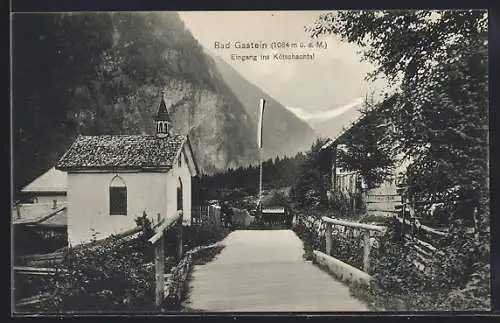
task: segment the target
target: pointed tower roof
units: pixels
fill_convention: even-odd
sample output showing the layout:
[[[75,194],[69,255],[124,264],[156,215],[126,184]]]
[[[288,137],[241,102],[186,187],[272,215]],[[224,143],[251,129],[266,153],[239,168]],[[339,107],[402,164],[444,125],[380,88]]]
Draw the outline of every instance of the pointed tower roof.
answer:
[[[168,110],[165,102],[163,93],[162,92],[161,101],[159,105],[155,119],[155,121],[163,121],[172,122],[172,121],[168,112]]]

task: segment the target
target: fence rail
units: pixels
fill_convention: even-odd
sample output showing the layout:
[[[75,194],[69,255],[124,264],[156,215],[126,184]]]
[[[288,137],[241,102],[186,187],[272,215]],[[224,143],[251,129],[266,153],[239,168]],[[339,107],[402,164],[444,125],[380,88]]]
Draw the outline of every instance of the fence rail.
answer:
[[[41,294],[24,298],[16,302],[15,307],[19,309],[20,308],[33,305],[42,303],[50,299],[53,296],[49,293],[45,293]]]
[[[202,206],[198,206],[193,208],[192,212],[191,221],[191,225],[207,225],[205,224],[221,225],[221,207],[214,205],[204,205]]]
[[[396,219],[402,224],[410,226],[415,225],[416,229],[421,230],[427,233],[433,234],[442,237],[444,237],[448,236],[448,233],[434,229],[430,227],[424,225],[420,225],[417,221],[417,223],[413,223],[409,220],[408,219],[404,219],[404,221],[402,217],[397,216]]]
[[[373,225],[366,224],[335,219],[327,217],[322,217],[322,220],[325,225],[325,227],[326,255],[332,255],[333,237],[332,238],[333,230],[333,226],[336,225],[361,230],[363,238],[363,271],[368,273],[370,269],[370,257],[369,259],[372,244],[371,243],[371,232],[383,232],[387,229],[385,227]]]
[[[338,252],[334,249],[334,238],[338,236],[354,238],[362,238],[360,242],[363,249],[362,270],[368,274],[370,270],[370,255],[372,246],[375,245],[376,237],[383,233],[388,229],[384,226],[374,225],[355,222],[326,217],[322,217],[321,220],[325,230],[325,251],[327,255]],[[425,274],[428,273],[429,265],[435,256],[443,253],[434,245],[425,241],[417,234],[419,232],[409,230],[410,227],[414,228],[414,223],[407,220],[403,221],[396,217],[396,218],[402,226],[402,241],[411,243],[416,252],[416,256],[412,261],[416,268]],[[422,225],[417,228],[425,233],[431,234],[438,239],[448,236],[447,234],[441,231]],[[360,265],[356,257],[349,256],[348,258]],[[354,251],[356,245],[352,245]],[[351,241],[348,243],[353,243],[356,241]]]
[[[342,220],[326,217],[322,217],[322,219],[325,223],[330,224],[338,225],[355,228],[374,231],[382,232],[386,230],[386,228],[382,226],[373,225],[361,223]]]
[[[14,273],[16,274],[29,275],[33,275],[37,276],[42,275],[42,276],[51,275],[55,275],[59,271],[55,268],[46,268],[38,267],[18,266],[14,266]]]

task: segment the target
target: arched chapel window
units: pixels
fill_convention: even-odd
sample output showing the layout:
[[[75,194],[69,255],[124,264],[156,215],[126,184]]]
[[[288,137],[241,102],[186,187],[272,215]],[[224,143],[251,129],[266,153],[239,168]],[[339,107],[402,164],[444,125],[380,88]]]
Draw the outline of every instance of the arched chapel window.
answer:
[[[110,215],[127,215],[127,188],[122,178],[116,175],[112,180],[109,189],[109,195]]]
[[[182,199],[183,191],[183,187],[181,178],[179,178],[179,185],[177,188],[177,210],[182,210],[183,208],[183,197]]]

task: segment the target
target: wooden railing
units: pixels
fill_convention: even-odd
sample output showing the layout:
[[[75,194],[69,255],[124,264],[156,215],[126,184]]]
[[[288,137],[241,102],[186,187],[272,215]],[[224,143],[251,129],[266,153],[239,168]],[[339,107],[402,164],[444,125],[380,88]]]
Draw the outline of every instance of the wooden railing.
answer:
[[[179,210],[172,216],[159,220],[152,228],[156,233],[147,241],[154,246],[155,254],[156,303],[157,307],[161,307],[164,297],[165,275],[165,254],[164,241],[165,231],[178,225],[177,235],[178,245],[178,255],[181,260],[183,253],[183,246],[182,227],[183,211]],[[64,256],[64,252],[70,249],[66,247],[53,253],[32,255],[17,257],[18,265],[13,268],[15,274],[26,276],[39,276],[54,275],[59,271],[55,268],[47,267],[35,267],[31,264],[44,265],[51,265],[61,262]],[[133,237],[144,229],[140,226],[135,227],[112,237],[120,239],[118,246],[133,238]],[[16,302],[16,306],[23,306],[41,302],[47,299],[46,295],[38,295]],[[106,238],[73,247],[74,250],[82,248],[88,248],[91,250],[113,238],[107,237]]]
[[[182,258],[183,250],[182,226],[183,212],[182,210],[178,210],[175,214],[167,218],[159,219],[158,224],[154,229],[155,233],[148,241],[154,246],[155,276],[155,302],[157,307],[161,309],[165,296],[165,231],[174,226],[178,226],[178,255],[180,260]]]
[[[427,272],[428,265],[434,256],[442,252],[431,243],[421,240],[415,232],[409,232],[411,227],[432,236],[439,238],[447,237],[447,233],[422,225],[416,225],[408,220],[403,220],[397,216],[396,218],[406,229],[402,233],[402,240],[408,242],[412,242],[416,251],[416,258],[412,260],[413,264],[421,271],[425,273]],[[363,271],[368,273],[370,269],[370,253],[372,245],[370,242],[374,232],[382,233],[387,229],[383,226],[373,225],[323,217],[322,220],[325,226],[325,234],[326,254],[332,255],[333,236],[334,232],[333,227],[338,226],[350,228],[358,230],[362,232],[363,240]]]
[[[440,245],[440,240],[448,236],[447,232],[440,231],[430,227],[420,224],[416,219],[412,220],[396,216],[396,220],[400,223],[402,229],[401,230],[403,236],[403,240],[407,242],[413,242],[415,250],[417,251],[416,256],[417,258],[413,260],[413,264],[421,271],[425,273],[427,272],[428,266],[434,256],[443,252],[436,247]]]
[[[363,271],[367,273],[369,272],[370,264],[369,258],[370,254],[371,246],[370,240],[372,232],[383,232],[387,229],[385,227],[353,222],[345,221],[326,217],[322,217],[322,220],[325,225],[326,254],[331,256],[332,252],[332,241],[333,227],[334,225],[357,229],[362,231],[363,239]]]
[[[202,206],[197,206],[192,208],[191,215],[191,225],[197,225],[201,226],[209,224],[212,225],[221,225],[221,216],[220,207],[215,205],[204,205]]]
[[[58,273],[58,270],[55,268],[30,267],[27,266],[14,266],[13,268],[15,274],[28,275],[41,276],[54,275]]]
[[[418,222],[413,222],[405,217],[404,221],[403,218],[399,216],[395,217],[400,223],[410,227],[413,226],[418,230],[424,231],[426,233],[440,237],[444,237],[449,236],[447,232],[440,231],[430,227],[423,225]]]

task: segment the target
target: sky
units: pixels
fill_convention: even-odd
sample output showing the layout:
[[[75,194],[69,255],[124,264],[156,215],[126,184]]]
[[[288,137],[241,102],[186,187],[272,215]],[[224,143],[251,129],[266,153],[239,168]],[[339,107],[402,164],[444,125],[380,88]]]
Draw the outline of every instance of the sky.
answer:
[[[313,40],[303,27],[312,25],[322,11],[255,11],[251,12],[223,11],[191,12],[178,12],[181,18],[198,42],[213,54],[217,55],[228,63],[247,79],[304,120],[313,122],[332,117],[357,108],[366,95],[385,86],[383,82],[373,84],[364,80],[365,75],[375,68],[367,62],[360,63],[361,55],[357,53],[360,49],[353,45],[341,41],[335,36],[329,35]],[[231,55],[255,55],[268,54],[272,58],[274,53],[314,53],[314,60],[303,60],[283,61],[274,59],[253,61],[232,60]],[[304,49],[270,49],[270,43],[283,41],[291,43],[325,41],[327,45],[326,49],[322,48]],[[234,47],[237,41],[244,43],[261,42],[268,44],[268,49],[238,49]],[[231,49],[215,48],[215,41],[224,44],[231,41]]]

